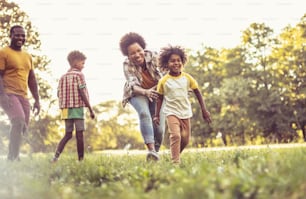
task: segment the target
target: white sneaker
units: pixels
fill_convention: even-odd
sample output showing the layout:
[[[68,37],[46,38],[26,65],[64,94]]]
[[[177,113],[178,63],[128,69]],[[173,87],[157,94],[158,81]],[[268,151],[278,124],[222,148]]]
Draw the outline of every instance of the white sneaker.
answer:
[[[146,158],[147,160],[148,161],[153,160],[154,161],[158,161],[160,159],[158,153],[157,152],[152,150],[153,151],[149,151]]]
[[[56,163],[58,160],[58,158],[57,157],[53,157],[50,162],[52,163]]]

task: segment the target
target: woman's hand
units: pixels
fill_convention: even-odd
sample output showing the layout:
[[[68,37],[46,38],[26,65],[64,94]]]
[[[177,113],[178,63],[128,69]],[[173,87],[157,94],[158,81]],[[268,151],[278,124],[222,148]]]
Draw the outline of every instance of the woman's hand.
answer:
[[[147,89],[144,91],[144,95],[149,98],[150,101],[157,100],[159,96],[158,93],[153,89],[155,88],[149,88],[151,89]]]

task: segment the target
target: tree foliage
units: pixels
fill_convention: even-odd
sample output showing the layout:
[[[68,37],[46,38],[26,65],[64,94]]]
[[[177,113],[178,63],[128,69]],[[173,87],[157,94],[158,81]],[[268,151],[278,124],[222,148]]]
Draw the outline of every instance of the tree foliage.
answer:
[[[289,142],[298,140],[300,131],[304,132],[304,138],[306,138],[305,124],[305,106],[306,90],[305,83],[306,77],[305,60],[306,55],[305,48],[306,29],[305,14],[297,25],[293,27],[289,26],[284,28],[280,35],[275,35],[272,29],[264,24],[252,23],[242,34],[242,42],[233,49],[223,49],[219,50],[206,47],[191,55],[186,70],[190,73],[198,80],[210,111],[213,118],[212,130],[203,122],[199,122],[201,116],[197,102],[193,100],[194,114],[192,124],[194,131],[195,140],[201,140],[202,143],[211,144],[218,132],[222,132],[223,140],[224,144],[232,144],[236,145],[261,142],[259,143],[282,142]]]

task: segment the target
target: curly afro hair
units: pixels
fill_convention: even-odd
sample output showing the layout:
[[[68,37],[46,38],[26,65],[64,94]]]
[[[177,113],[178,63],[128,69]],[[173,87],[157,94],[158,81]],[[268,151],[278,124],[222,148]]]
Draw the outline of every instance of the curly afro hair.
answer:
[[[138,43],[144,50],[146,47],[146,43],[143,37],[137,33],[133,32],[129,32],[122,37],[120,41],[120,49],[122,53],[124,56],[128,56],[128,48],[131,44]]]
[[[171,56],[171,55],[175,54],[179,56],[181,56],[180,57],[182,61],[183,65],[187,62],[187,53],[186,55],[185,49],[180,46],[173,46],[169,45],[169,46],[162,48],[160,54],[159,59],[159,63],[161,68],[167,68],[167,65],[169,60]]]

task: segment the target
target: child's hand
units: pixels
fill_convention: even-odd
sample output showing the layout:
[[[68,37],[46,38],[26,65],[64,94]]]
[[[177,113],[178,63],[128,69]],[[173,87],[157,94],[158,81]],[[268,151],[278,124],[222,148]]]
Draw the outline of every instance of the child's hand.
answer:
[[[160,123],[160,118],[158,116],[154,116],[153,118],[153,122],[155,125],[159,125]]]
[[[90,116],[93,120],[95,117],[95,115],[93,111],[90,111]]]
[[[210,124],[212,121],[210,116],[210,112],[206,111],[203,111],[202,114],[203,119],[204,117],[204,121],[205,119],[207,123]]]

